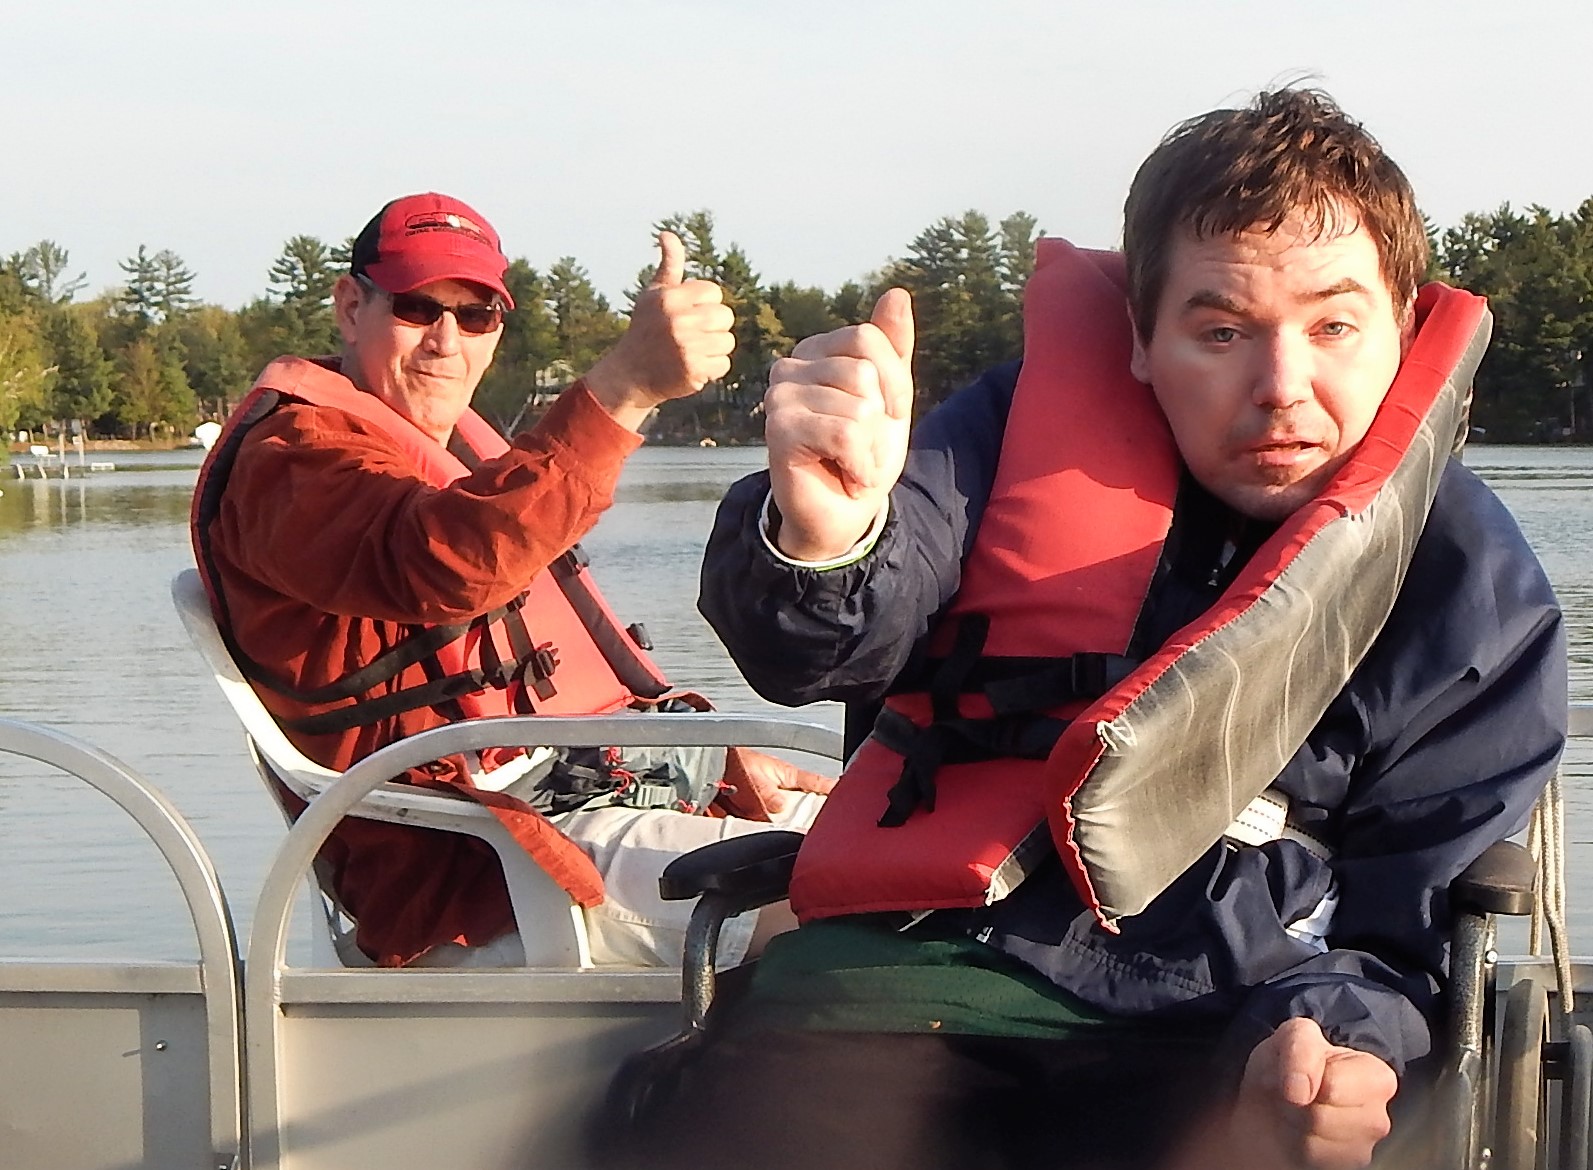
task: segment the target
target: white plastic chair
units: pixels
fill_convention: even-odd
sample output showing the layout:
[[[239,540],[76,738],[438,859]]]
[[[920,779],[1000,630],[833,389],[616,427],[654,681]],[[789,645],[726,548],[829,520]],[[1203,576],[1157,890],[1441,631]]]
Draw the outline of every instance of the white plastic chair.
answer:
[[[527,966],[592,967],[582,910],[530,857],[489,810],[468,800],[387,782],[361,802],[356,815],[370,819],[463,833],[480,838],[495,849],[506,878],[512,907],[525,945]],[[291,743],[237,667],[219,635],[205,590],[195,569],[181,571],[172,582],[173,599],[191,641],[200,652],[222,692],[243,725],[251,754],[267,790],[289,820],[273,776],[307,804],[342,775],[309,759]],[[313,934],[312,951],[317,965],[370,966],[370,961],[354,944],[352,928],[324,883],[317,898],[328,930]]]
[[[389,745],[356,765],[365,774],[380,767],[388,778],[438,756],[504,746],[663,746],[679,744],[711,744],[786,749],[840,759],[841,733],[819,725],[769,716],[658,714],[642,719],[623,713],[609,716],[491,718],[464,721]],[[488,842],[500,860],[529,967],[592,968],[582,909],[541,869],[488,809],[465,798],[430,792],[389,780],[378,785],[352,809],[353,816],[469,834]],[[245,729],[251,755],[268,790],[282,807],[273,776],[308,804],[344,775],[309,760],[291,743],[236,666],[222,640],[197,571],[181,571],[172,582],[173,599],[186,630]],[[312,955],[318,966],[369,966],[369,961],[353,943],[352,930],[323,883],[318,896],[327,930],[313,932]],[[435,754],[415,757],[418,740],[430,744]]]

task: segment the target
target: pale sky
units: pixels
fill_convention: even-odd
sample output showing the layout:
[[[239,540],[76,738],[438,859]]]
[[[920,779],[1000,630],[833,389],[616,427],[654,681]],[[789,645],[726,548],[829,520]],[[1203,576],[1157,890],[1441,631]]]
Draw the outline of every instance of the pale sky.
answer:
[[[1122,0],[808,0],[562,0],[430,0],[303,0],[119,2],[0,0],[0,99],[6,143],[0,256],[48,237],[67,248],[95,291],[120,281],[117,261],[144,245],[175,250],[196,271],[199,296],[234,308],[266,289],[268,267],[287,238],[301,232],[340,242],[392,196],[435,188],[461,197],[496,224],[509,252],[542,268],[573,254],[615,302],[653,253],[649,224],[672,212],[711,209],[721,244],[740,243],[763,278],[835,287],[880,265],[935,219],[976,207],[996,219],[1022,208],[1049,233],[1099,247],[1117,242],[1122,197],[1135,167],[1172,123],[1306,72],[1368,126],[1410,176],[1424,208],[1441,226],[1505,202],[1569,211],[1593,194],[1593,4],[1585,0],[1464,0],[1416,5],[1394,0]]]

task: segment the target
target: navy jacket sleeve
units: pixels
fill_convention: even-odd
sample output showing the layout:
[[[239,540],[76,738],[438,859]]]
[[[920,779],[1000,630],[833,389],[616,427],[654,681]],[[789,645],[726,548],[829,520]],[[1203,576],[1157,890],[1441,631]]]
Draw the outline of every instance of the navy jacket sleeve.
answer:
[[[759,517],[768,489],[768,473],[755,474],[733,485],[718,510],[702,569],[699,609],[725,645],[750,685],[768,700],[794,706],[824,699],[851,701],[876,698],[902,668],[933,617],[951,598],[959,584],[961,564],[990,491],[1019,366],[1015,362],[992,370],[933,410],[915,430],[903,474],[891,493],[889,518],[873,550],[852,567],[818,572],[792,565],[771,554],[760,534]]]

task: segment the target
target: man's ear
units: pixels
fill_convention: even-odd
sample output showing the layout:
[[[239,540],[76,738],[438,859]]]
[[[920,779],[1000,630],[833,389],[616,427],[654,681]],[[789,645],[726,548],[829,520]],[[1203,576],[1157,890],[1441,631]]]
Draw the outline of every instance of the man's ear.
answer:
[[[1405,304],[1399,317],[1400,327],[1400,353],[1402,361],[1408,352],[1414,339],[1416,327],[1415,302],[1417,295],[1413,292]]]
[[[332,291],[333,304],[336,323],[345,344],[351,344],[355,338],[357,317],[365,298],[364,291],[360,284],[348,273],[338,278]]]
[[[1130,362],[1130,372],[1135,379],[1147,385],[1151,384],[1148,355],[1145,341],[1141,336],[1131,308],[1127,309],[1132,336],[1132,346]]]

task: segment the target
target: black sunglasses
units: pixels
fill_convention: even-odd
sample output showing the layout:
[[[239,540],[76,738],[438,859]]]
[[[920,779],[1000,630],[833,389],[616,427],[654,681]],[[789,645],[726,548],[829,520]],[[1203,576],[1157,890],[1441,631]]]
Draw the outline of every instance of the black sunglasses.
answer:
[[[357,275],[356,280],[366,289],[382,293],[390,299],[392,313],[395,318],[408,324],[425,327],[435,324],[445,312],[453,314],[461,332],[473,335],[480,335],[494,332],[502,324],[505,308],[501,303],[448,305],[426,295],[415,293],[390,293],[380,288],[365,275]]]

